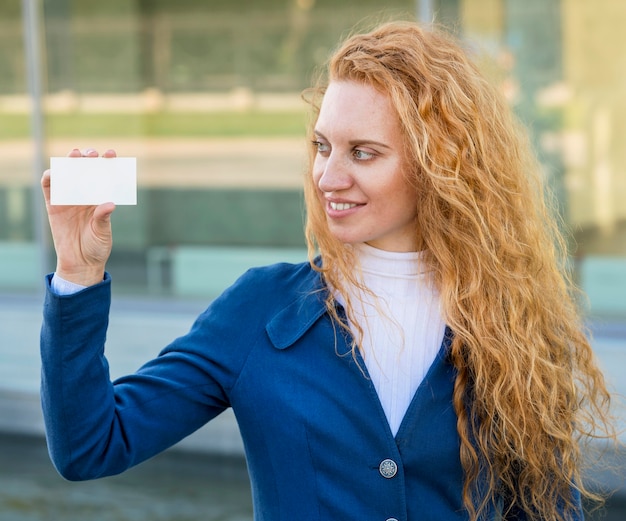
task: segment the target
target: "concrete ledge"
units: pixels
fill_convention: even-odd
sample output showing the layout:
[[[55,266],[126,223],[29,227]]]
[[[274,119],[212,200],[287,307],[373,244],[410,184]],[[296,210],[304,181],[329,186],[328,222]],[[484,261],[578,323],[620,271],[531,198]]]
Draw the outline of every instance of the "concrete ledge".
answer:
[[[178,296],[202,296],[215,297],[219,295],[249,268],[283,262],[299,263],[307,260],[307,251],[303,249],[239,248],[188,246],[174,248],[171,252],[172,272],[172,285],[174,294]]]
[[[589,256],[582,259],[580,266],[580,273],[581,285],[589,300],[590,312],[596,315],[604,314],[609,315],[626,314],[626,257]]]
[[[0,288],[11,290],[37,289],[42,283],[40,264],[40,255],[39,246],[33,242],[10,242],[0,241]]]
[[[25,434],[32,435],[39,435],[44,433],[44,428],[40,400],[37,394],[4,389],[0,389],[0,432]]]

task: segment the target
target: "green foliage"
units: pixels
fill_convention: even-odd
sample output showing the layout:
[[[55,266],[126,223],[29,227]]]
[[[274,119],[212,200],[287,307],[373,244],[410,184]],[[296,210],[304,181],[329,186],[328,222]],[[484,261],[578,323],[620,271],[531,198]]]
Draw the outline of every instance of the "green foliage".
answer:
[[[0,18],[4,20],[11,19],[18,20],[21,15],[21,10],[22,2],[15,0],[0,0]]]
[[[314,68],[323,61],[341,38],[359,22],[409,16],[416,11],[411,0],[393,0],[382,5],[380,0],[353,0],[338,2],[327,0],[185,0],[174,2],[162,0],[107,0],[43,0],[42,42],[45,46],[46,89],[50,92],[69,90],[81,93],[110,92],[137,92],[147,88],[156,88],[164,92],[224,91],[243,86],[259,91],[300,90],[309,85],[309,77]],[[20,20],[19,2],[0,0],[0,95],[25,91],[25,61]]]
[[[292,136],[305,135],[305,117],[303,113],[291,112],[246,112],[242,113],[232,112],[223,112],[221,113],[208,113],[196,115],[190,114],[153,114],[145,115],[142,119],[143,126],[142,135],[149,136],[242,136],[246,135],[259,136]]]
[[[192,114],[163,112],[150,114],[117,114],[113,113],[99,114],[51,114],[46,117],[46,134],[48,138],[59,138],[78,137],[82,138],[115,137],[186,137],[247,136],[272,137],[277,136],[305,136],[305,113],[293,112],[252,112],[225,112]],[[30,134],[30,123],[29,116],[24,114],[0,114],[0,140],[27,138]]]
[[[27,114],[6,114],[0,112],[0,140],[17,139],[27,138],[31,137],[30,120],[30,116]]]

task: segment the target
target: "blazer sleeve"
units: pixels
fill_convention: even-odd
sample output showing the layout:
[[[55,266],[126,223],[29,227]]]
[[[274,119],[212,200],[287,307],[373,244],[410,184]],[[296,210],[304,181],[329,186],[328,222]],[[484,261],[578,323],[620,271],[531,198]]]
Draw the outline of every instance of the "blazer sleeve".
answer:
[[[41,399],[50,456],[59,473],[69,480],[86,480],[119,473],[169,447],[196,430],[229,406],[229,394],[245,361],[247,342],[242,333],[250,328],[238,327],[232,315],[233,299],[225,295],[216,300],[197,320],[188,334],[174,341],[155,358],[147,363],[135,373],[110,382],[108,363],[104,351],[110,304],[110,278],[107,274],[102,283],[69,296],[54,295],[49,289],[45,297],[43,322],[41,332]]]

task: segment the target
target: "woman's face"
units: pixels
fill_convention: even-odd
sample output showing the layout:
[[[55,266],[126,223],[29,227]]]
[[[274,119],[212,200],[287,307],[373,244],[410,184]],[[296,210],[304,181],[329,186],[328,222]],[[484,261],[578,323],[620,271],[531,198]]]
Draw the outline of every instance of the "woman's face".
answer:
[[[406,181],[404,175],[405,161],[399,120],[388,97],[370,86],[352,81],[331,82],[324,96],[315,130],[315,144],[317,151],[313,167],[313,176],[331,233],[342,242],[351,244],[364,242],[379,249],[398,252],[415,251],[418,247],[416,191]]]

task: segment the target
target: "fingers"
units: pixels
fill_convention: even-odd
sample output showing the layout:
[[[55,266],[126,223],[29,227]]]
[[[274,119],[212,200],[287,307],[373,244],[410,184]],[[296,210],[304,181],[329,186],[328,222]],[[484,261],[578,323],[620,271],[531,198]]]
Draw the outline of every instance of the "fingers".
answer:
[[[45,170],[42,176],[41,182],[41,186],[44,197],[46,203],[48,203],[50,198],[50,170]]]
[[[45,189],[50,187],[50,170],[48,169],[49,170],[45,170],[42,176],[41,183],[42,188]]]
[[[71,151],[70,151],[67,157],[99,157],[98,151],[92,148],[89,148],[82,150],[75,148]],[[117,157],[115,150],[111,149],[107,149],[102,156],[108,158]]]

